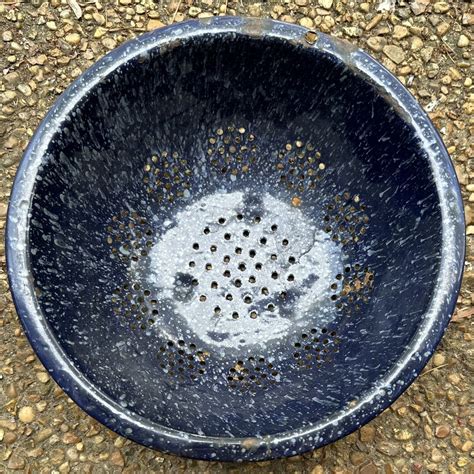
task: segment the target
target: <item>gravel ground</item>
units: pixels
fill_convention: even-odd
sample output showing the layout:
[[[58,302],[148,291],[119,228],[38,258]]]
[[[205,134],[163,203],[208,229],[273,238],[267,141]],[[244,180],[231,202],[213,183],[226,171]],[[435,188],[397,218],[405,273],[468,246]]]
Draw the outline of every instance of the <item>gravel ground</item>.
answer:
[[[470,403],[473,371],[472,316],[474,312],[474,157],[473,149],[474,101],[472,74],[472,56],[474,9],[469,1],[400,0],[368,0],[364,2],[349,0],[283,0],[258,3],[230,0],[173,0],[168,3],[157,0],[115,0],[110,2],[61,0],[18,2],[8,0],[0,5],[0,233],[4,231],[6,208],[12,180],[23,150],[45,112],[67,85],[101,56],[121,43],[145,31],[192,17],[203,18],[221,14],[269,17],[310,27],[344,38],[367,50],[398,76],[425,108],[438,128],[455,162],[465,201],[468,241],[464,283],[454,318],[437,352],[418,380],[393,406],[364,428],[327,447],[290,459],[239,465],[188,460],[150,450],[117,436],[87,416],[53,382],[33,353],[20,327],[10,296],[6,277],[3,238],[0,250],[0,471],[101,473],[106,472],[222,472],[363,473],[430,472],[457,473],[472,472],[474,452],[472,436],[474,418]]]

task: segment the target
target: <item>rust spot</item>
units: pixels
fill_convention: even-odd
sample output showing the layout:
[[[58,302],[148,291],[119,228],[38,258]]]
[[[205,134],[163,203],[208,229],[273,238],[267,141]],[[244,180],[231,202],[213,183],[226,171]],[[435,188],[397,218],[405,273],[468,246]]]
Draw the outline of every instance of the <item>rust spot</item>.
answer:
[[[291,203],[294,207],[298,207],[300,206],[302,202],[301,198],[294,196],[291,201]]]
[[[247,438],[243,440],[241,444],[244,449],[248,450],[252,450],[257,448],[260,443],[260,441],[256,438]]]
[[[310,30],[305,34],[304,38],[306,42],[312,45],[313,44],[315,44],[318,38],[318,36],[316,32],[312,30]]]

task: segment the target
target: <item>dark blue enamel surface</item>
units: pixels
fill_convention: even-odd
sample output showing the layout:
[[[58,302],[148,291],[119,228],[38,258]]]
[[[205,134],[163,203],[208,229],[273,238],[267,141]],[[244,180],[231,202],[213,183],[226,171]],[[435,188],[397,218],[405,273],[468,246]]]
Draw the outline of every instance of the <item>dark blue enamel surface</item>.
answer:
[[[34,135],[17,174],[8,215],[7,244],[8,270],[16,307],[31,343],[55,380],[83,409],[115,431],[147,446],[202,459],[251,460],[293,455],[328,443],[354,430],[383,410],[410,384],[429,359],[450,318],[459,288],[464,257],[464,223],[459,189],[450,159],[437,133],[415,100],[394,77],[366,54],[321,34],[315,46],[306,43],[304,28],[270,21],[221,18],[203,22],[188,22],[147,34],[113,51],[78,79],[60,98]],[[166,239],[167,226],[192,230],[193,223],[178,224],[178,215],[209,196],[243,194],[242,224],[255,232],[255,217],[280,225],[281,238],[297,241],[297,227],[307,221],[322,231],[331,222],[334,235],[333,211],[328,206],[345,206],[351,216],[367,216],[367,223],[355,226],[356,243],[336,241],[335,248],[342,259],[326,286],[337,283],[336,275],[360,266],[363,274],[351,291],[360,297],[358,312],[346,296],[324,300],[301,319],[296,310],[309,290],[308,278],[323,278],[323,270],[300,268],[307,280],[285,285],[284,297],[275,301],[283,321],[295,321],[282,337],[272,324],[240,345],[225,344],[225,332],[209,331],[200,339],[200,326],[187,320],[174,300],[188,296],[160,297],[157,321],[141,331],[122,316],[130,307],[112,301],[118,285],[131,284],[130,270],[135,264],[112,253],[106,237],[120,235],[113,218],[126,209],[138,212],[150,230],[150,248]],[[255,160],[246,148],[241,163],[228,162],[216,152],[208,153],[210,137],[219,140],[219,127],[245,128],[242,138],[255,146]],[[324,164],[315,179],[304,167],[304,179],[298,177],[303,165],[284,147],[313,144]],[[164,158],[159,168],[160,184],[174,200],[162,202],[159,188],[146,193],[149,157],[163,151],[184,158]],[[306,345],[313,328],[331,361],[315,359],[302,369],[294,353]],[[264,358],[257,374],[269,372],[261,385],[241,390],[239,361]],[[180,349],[192,362],[185,379],[170,375],[170,367],[159,367],[159,347],[178,364]],[[135,263],[142,287],[154,270],[151,249]],[[261,196],[270,196],[278,203],[293,203],[288,220],[281,216],[283,207]],[[179,168],[179,180],[163,171],[164,165]],[[260,318],[270,317],[254,300]],[[133,293],[129,288],[114,296],[119,299]],[[190,243],[206,238],[189,235]],[[294,249],[302,259],[305,249]],[[329,239],[319,251],[330,247]],[[234,202],[231,212],[241,209]],[[276,168],[281,153],[283,165]]]

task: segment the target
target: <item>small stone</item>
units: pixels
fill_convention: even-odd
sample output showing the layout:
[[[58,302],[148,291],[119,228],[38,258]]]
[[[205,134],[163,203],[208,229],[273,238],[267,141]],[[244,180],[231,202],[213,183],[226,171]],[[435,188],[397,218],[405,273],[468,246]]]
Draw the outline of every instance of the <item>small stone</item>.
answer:
[[[85,443],[81,442],[77,444],[76,443],[75,449],[76,447],[77,451],[82,452],[84,449],[84,444]]]
[[[18,90],[24,95],[28,97],[31,96],[32,92],[31,88],[29,85],[25,84],[19,84],[17,87]]]
[[[307,6],[308,4],[308,0],[295,0],[295,4],[300,7]]]
[[[406,441],[412,439],[413,435],[412,433],[405,429],[403,430],[397,430],[395,433],[395,437],[397,440]]]
[[[420,37],[416,36],[411,40],[411,45],[410,47],[412,51],[417,51],[423,48],[423,41]]]
[[[30,423],[34,421],[35,417],[35,412],[33,408],[29,406],[25,406],[19,409],[18,415],[19,419],[24,423]]]
[[[161,21],[157,19],[150,19],[147,24],[147,31],[151,31],[158,28],[165,26],[165,24]]]
[[[81,39],[80,35],[77,33],[71,33],[67,35],[66,35],[65,39],[68,43],[72,45],[76,45],[80,43]]]
[[[333,0],[318,0],[319,5],[323,8],[327,10],[328,10],[332,7],[333,3]]]
[[[462,19],[462,24],[465,25],[471,26],[474,25],[474,14],[467,12],[463,14]]]
[[[467,87],[468,87],[472,86],[473,82],[471,78],[466,78],[464,82],[464,86]]]
[[[80,440],[80,439],[77,435],[72,432],[67,432],[63,435],[62,442],[66,444],[77,444]]]
[[[200,12],[201,14],[202,9],[200,8],[201,7],[191,6],[188,11],[189,16],[192,17],[197,17]]]
[[[361,442],[366,443],[372,443],[375,438],[376,431],[374,427],[370,425],[367,425],[362,427],[359,431],[359,437]]]
[[[256,17],[261,16],[262,12],[262,8],[260,3],[255,3],[248,6],[248,11],[250,15],[251,16]]]
[[[53,432],[54,431],[50,428],[45,428],[37,433],[34,437],[36,443],[40,443],[45,440],[52,436]]]
[[[364,2],[359,5],[359,8],[362,12],[367,13],[370,11],[370,4],[365,2]]]
[[[468,225],[473,223],[474,221],[474,213],[472,209],[469,205],[466,205],[464,209],[465,210],[465,214],[466,224]],[[474,298],[474,295],[473,296]]]
[[[105,24],[106,20],[104,15],[103,15],[98,12],[94,12],[93,14],[92,12],[92,17],[97,24],[101,26]]]
[[[381,52],[386,45],[386,39],[380,36],[374,36],[368,38],[367,43],[370,49],[377,52]]]
[[[420,52],[420,54],[424,62],[427,63],[431,60],[434,50],[435,49],[431,46],[426,46],[428,47],[424,47]]]
[[[10,458],[7,467],[12,470],[23,470],[25,466],[25,459],[21,458],[15,454],[13,454]]]
[[[431,454],[431,458],[433,462],[437,463],[441,462],[444,458],[441,452],[438,448],[433,448]]]
[[[3,441],[5,433],[5,430],[2,428],[0,428],[0,442]]]
[[[468,226],[467,226],[466,230],[466,234],[469,235],[474,235],[474,225],[470,225]]]
[[[365,28],[366,31],[370,31],[371,30],[376,26],[377,26],[380,21],[381,21],[383,17],[382,14],[379,13],[375,15],[374,16],[367,24]]]
[[[380,472],[379,471],[376,465],[371,462],[360,467],[358,473],[361,474],[377,474]]]
[[[425,12],[431,0],[412,0],[410,4],[410,7],[414,15],[418,16]]]
[[[55,31],[57,30],[57,26],[55,21],[50,21],[46,22],[46,25],[49,30]]]
[[[94,32],[94,38],[98,39],[104,36],[107,32],[106,28],[100,26],[96,28]],[[149,29],[148,31],[150,31]]]
[[[116,466],[123,467],[125,464],[125,460],[122,454],[119,450],[114,450],[111,454],[109,459],[111,463],[112,464]]]
[[[59,466],[59,469],[58,469],[61,474],[64,473],[66,474],[70,472],[69,462],[67,461],[65,462]]]
[[[441,37],[445,35],[449,30],[450,28],[450,24],[446,22],[441,22],[441,23],[437,25],[436,29],[437,35]]]
[[[360,37],[362,33],[362,32],[361,28],[353,26],[349,26],[351,27],[343,27],[343,30],[346,35],[350,37]]]
[[[4,444],[9,445],[11,445],[16,442],[17,438],[17,436],[15,433],[11,432],[6,432],[4,435],[4,441],[3,439]]]
[[[467,47],[469,44],[469,39],[466,35],[462,34],[461,34],[458,39],[457,45],[462,48]]]
[[[358,451],[355,451],[350,453],[350,459],[353,465],[356,466],[357,466],[363,463],[366,459],[366,455]]]
[[[405,53],[403,49],[397,46],[393,45],[388,45],[383,48],[383,50],[384,54],[395,63],[399,64],[403,62],[405,58]]]
[[[436,2],[433,7],[434,12],[437,13],[445,13],[450,10],[450,5],[446,2],[442,2]]]
[[[112,50],[113,49],[117,46],[117,42],[112,38],[104,38],[102,41],[103,46],[105,46],[108,50]]]
[[[203,12],[198,15],[198,18],[203,19],[208,18],[212,18],[214,16],[213,13],[209,12]]]
[[[396,25],[394,28],[393,35],[392,35],[394,39],[399,40],[400,40],[410,35],[408,28],[404,26],[400,25]]]
[[[41,447],[37,447],[26,452],[26,456],[32,458],[36,458],[40,456],[44,453],[44,451]]]
[[[436,367],[438,367],[446,363],[446,357],[441,353],[436,353],[433,357],[433,365]]]
[[[469,440],[465,442],[464,442],[462,446],[461,445],[461,450],[464,452],[470,452],[472,450],[473,446],[473,442]]]
[[[299,20],[300,25],[304,27],[309,29],[313,28],[314,24],[312,19],[308,17],[304,17]]]
[[[2,37],[3,41],[7,42],[12,41],[13,37],[13,35],[11,31],[7,30],[2,33]]]
[[[450,373],[447,377],[449,381],[450,382],[454,385],[457,386],[461,382],[461,378],[459,374],[457,373]]]
[[[447,437],[449,435],[450,431],[450,427],[447,425],[438,425],[435,430],[435,436],[438,438],[443,439]]]

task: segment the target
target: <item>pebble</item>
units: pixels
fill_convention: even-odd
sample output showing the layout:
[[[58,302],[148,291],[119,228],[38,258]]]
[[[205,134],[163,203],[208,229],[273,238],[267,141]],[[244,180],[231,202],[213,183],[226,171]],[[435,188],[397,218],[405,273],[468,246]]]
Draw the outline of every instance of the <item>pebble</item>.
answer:
[[[146,31],[151,31],[158,28],[165,26],[165,24],[161,21],[157,19],[150,19],[147,23],[146,29],[148,30]]]
[[[11,31],[9,30],[7,30],[2,33],[2,40],[5,42],[9,42],[13,40],[13,35]]]
[[[106,35],[107,31],[107,29],[101,26],[100,26],[95,29],[93,36],[97,39],[101,38]],[[147,31],[151,31],[151,29],[148,29],[148,24],[147,26]],[[154,29],[153,27],[152,29]]]
[[[433,448],[431,454],[431,459],[436,463],[440,463],[442,460],[443,462],[444,457],[441,452],[438,448]]]
[[[192,17],[197,17],[200,12],[201,14],[202,9],[200,8],[201,7],[191,6],[188,11],[189,16]]]
[[[304,27],[309,29],[313,28],[314,24],[312,19],[308,17],[304,17],[299,20],[299,24]]]
[[[98,12],[93,12],[92,15],[92,17],[97,24],[101,26],[105,24],[106,21],[105,16]]]
[[[361,442],[366,443],[372,443],[375,438],[375,436],[376,432],[374,427],[370,425],[367,425],[362,427],[359,431],[359,437]]]
[[[110,461],[114,466],[123,467],[125,464],[125,460],[122,454],[119,450],[114,450],[110,455]]]
[[[362,33],[362,29],[360,27],[350,26],[348,27],[343,27],[343,30],[346,35],[353,38],[360,37]]]
[[[34,436],[34,441],[35,439],[36,443],[40,443],[45,440],[52,436],[53,432],[54,431],[50,428],[45,428],[40,431]]]
[[[262,8],[260,3],[255,3],[248,6],[248,9],[250,16],[256,17],[261,16],[262,12]]]
[[[319,5],[323,8],[327,10],[329,10],[333,5],[333,0],[318,0]]]
[[[81,39],[80,35],[77,33],[71,33],[67,35],[66,35],[65,39],[68,43],[72,45],[76,45],[80,43]]]
[[[425,12],[431,0],[414,0],[410,2],[410,7],[412,11],[416,16],[420,15]]]
[[[436,367],[438,367],[446,363],[446,357],[441,353],[436,353],[433,357],[433,365]]]
[[[102,40],[103,47],[104,45],[108,50],[112,50],[113,49],[117,46],[117,41],[112,38],[107,37]]]
[[[417,36],[415,36],[412,40],[411,45],[411,49],[412,51],[416,51],[420,50],[423,46],[424,44],[421,38]]]
[[[433,7],[433,9],[435,13],[445,13],[449,11],[450,7],[450,6],[447,2],[441,1],[443,2],[436,2]]]
[[[367,41],[367,43],[370,49],[377,52],[381,52],[385,46],[386,44],[386,39],[380,36],[371,36]]]
[[[470,225],[468,226],[467,226],[466,230],[466,234],[469,235],[474,235],[474,225]]]
[[[447,425],[438,425],[435,430],[435,436],[438,438],[443,439],[447,437],[450,433],[450,427]]]
[[[393,38],[397,40],[400,40],[407,37],[410,33],[407,27],[400,25],[395,25],[393,32]]]
[[[28,97],[31,96],[32,92],[31,88],[29,85],[21,83],[21,84],[18,85],[17,88],[22,94]]]
[[[399,64],[403,62],[405,58],[405,54],[404,50],[400,47],[395,45],[386,45],[383,49],[384,54],[395,63]]]
[[[402,430],[396,430],[395,433],[394,437],[398,440],[405,441],[411,440],[413,436],[413,434],[409,431],[405,429],[400,429]]]
[[[33,407],[27,406],[21,407],[18,413],[19,420],[23,422],[24,423],[30,423],[34,421],[35,417],[35,411]]]
[[[457,45],[462,48],[469,46],[470,41],[469,40],[469,39],[466,35],[462,34],[461,34],[458,39]]]
[[[7,465],[8,469],[15,470],[23,470],[25,466],[25,460],[15,454],[13,454],[9,459],[8,463]]]
[[[49,30],[55,31],[57,30],[57,26],[55,21],[50,21],[46,22],[46,25]]]

